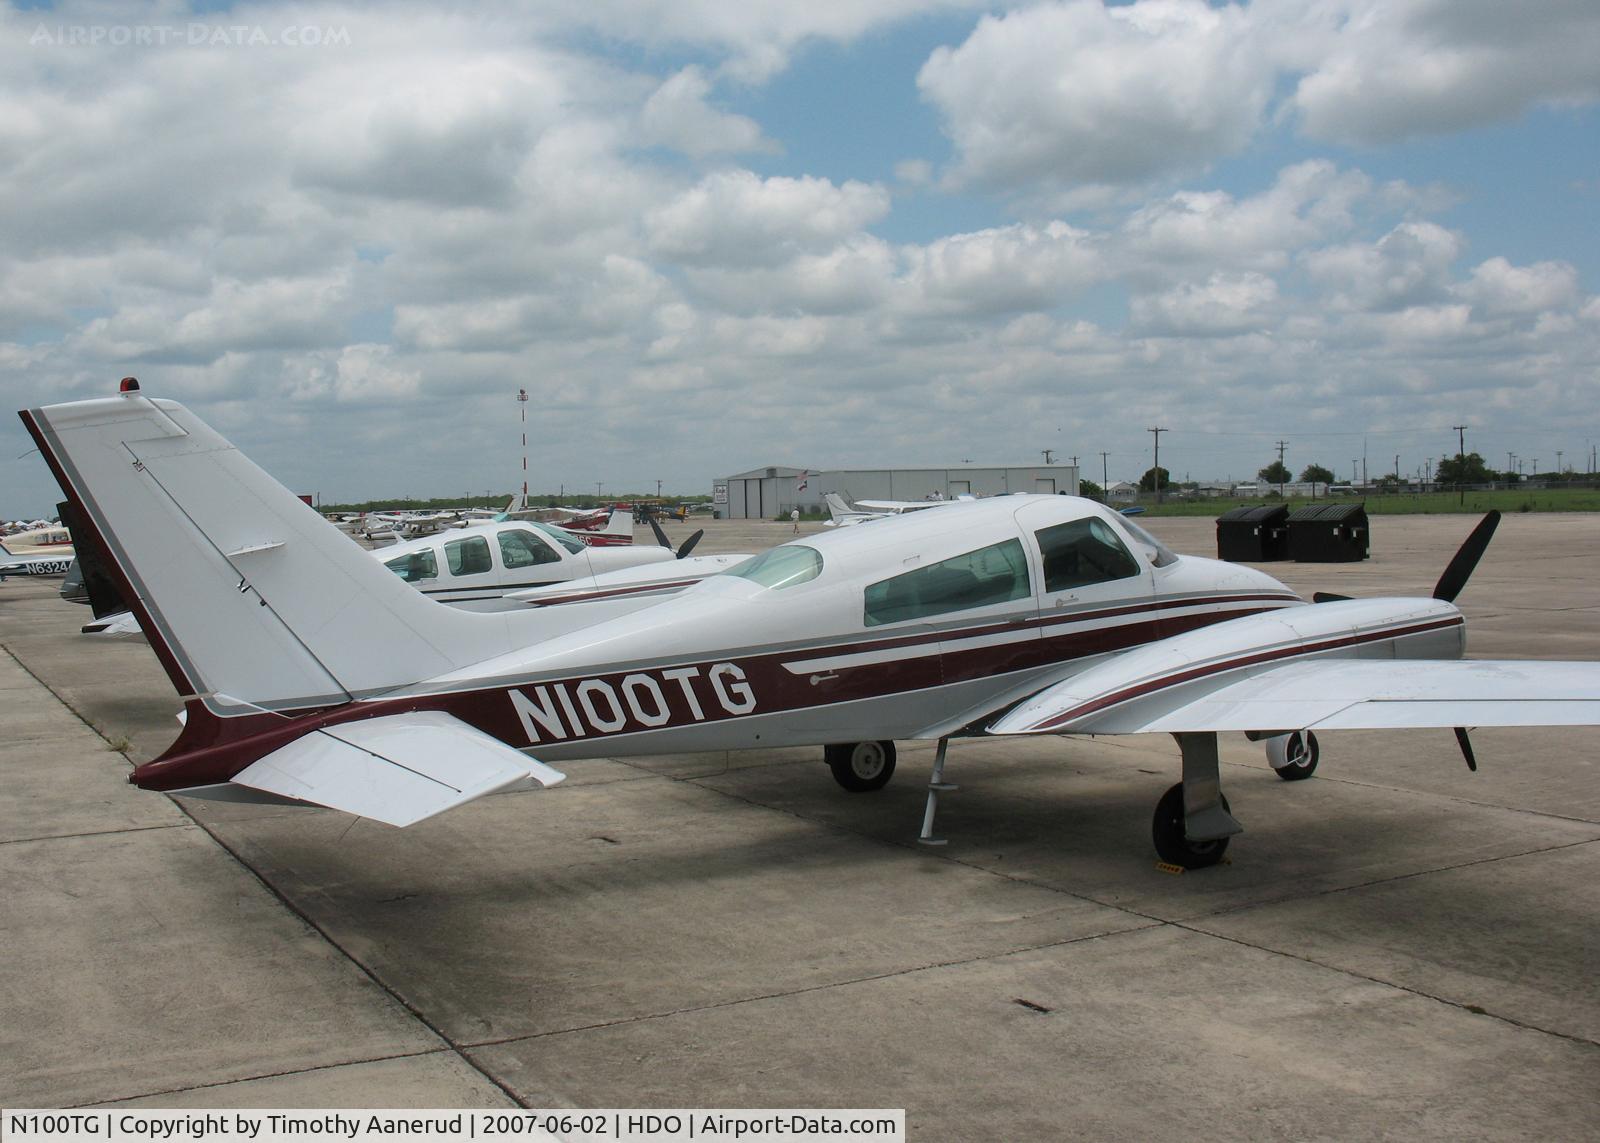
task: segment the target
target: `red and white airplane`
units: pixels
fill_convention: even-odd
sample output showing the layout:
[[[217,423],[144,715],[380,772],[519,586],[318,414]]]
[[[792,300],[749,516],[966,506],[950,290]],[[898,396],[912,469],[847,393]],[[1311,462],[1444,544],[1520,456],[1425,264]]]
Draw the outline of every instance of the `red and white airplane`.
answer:
[[[1452,602],[1487,542],[1491,517],[1451,563],[1433,598],[1304,601],[1264,572],[1171,552],[1132,521],[1087,499],[1022,495],[957,504],[790,542],[666,597],[627,596],[485,616],[430,602],[354,545],[179,403],[146,398],[128,381],[123,396],[33,409],[20,414],[67,494],[114,573],[186,706],[184,730],[163,756],[134,768],[131,780],[142,788],[231,799],[309,802],[404,826],[496,790],[562,780],[548,762],[588,757],[817,744],[847,789],[876,789],[893,770],[895,739],[939,741],[923,835],[928,841],[950,736],[1172,732],[1182,747],[1182,779],[1158,803],[1152,833],[1162,859],[1192,868],[1214,863],[1239,828],[1220,789],[1216,734],[1236,730],[1267,739],[1272,763],[1285,778],[1306,777],[1317,764],[1316,729],[1600,724],[1600,663],[1465,661],[1465,619]]]

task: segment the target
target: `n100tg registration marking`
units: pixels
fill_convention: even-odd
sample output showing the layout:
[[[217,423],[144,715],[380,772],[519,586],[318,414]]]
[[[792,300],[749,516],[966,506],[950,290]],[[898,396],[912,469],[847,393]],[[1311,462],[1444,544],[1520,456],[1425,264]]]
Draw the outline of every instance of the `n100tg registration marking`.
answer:
[[[508,694],[530,744],[662,727],[674,722],[685,723],[749,714],[757,708],[757,700],[742,668],[731,662],[719,662],[704,669],[693,666],[628,673],[615,682],[602,677],[510,689]]]

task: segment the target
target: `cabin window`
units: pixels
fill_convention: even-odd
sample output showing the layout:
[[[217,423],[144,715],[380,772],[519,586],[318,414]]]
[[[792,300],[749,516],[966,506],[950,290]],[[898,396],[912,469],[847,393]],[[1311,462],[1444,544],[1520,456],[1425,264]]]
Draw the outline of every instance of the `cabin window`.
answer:
[[[1011,539],[867,586],[865,594],[865,625],[870,626],[903,621],[1026,598],[1031,594],[1025,555],[1020,540]]]
[[[1036,532],[1043,560],[1046,592],[1054,592],[1140,575],[1141,568],[1109,525],[1098,518],[1090,517],[1053,526]]]
[[[438,574],[436,558],[432,549],[425,549],[387,561],[384,565],[406,582],[415,582],[420,580],[436,578]]]
[[[820,552],[805,545],[785,544],[754,557],[720,574],[744,578],[772,589],[788,588],[815,578],[822,571],[823,561]]]
[[[492,570],[490,551],[487,540],[480,535],[449,542],[445,545],[445,554],[451,576],[465,576],[486,573]]]
[[[531,566],[539,564],[560,562],[560,556],[541,538],[528,531],[517,529],[509,529],[500,532],[498,536],[503,566],[509,569]]]
[[[585,549],[586,545],[568,532],[542,522],[530,521],[531,526],[552,539],[573,554],[582,553]]]

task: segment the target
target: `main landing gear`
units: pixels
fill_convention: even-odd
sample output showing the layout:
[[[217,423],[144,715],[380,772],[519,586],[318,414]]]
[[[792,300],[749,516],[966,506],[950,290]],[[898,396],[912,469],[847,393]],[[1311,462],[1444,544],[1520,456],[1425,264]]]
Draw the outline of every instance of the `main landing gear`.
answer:
[[[824,757],[839,785],[850,792],[870,792],[883,788],[893,775],[896,764],[896,749],[893,742],[885,740],[832,745],[825,747]]]
[[[1196,869],[1214,865],[1222,859],[1232,835],[1242,832],[1242,826],[1232,817],[1227,800],[1221,793],[1216,733],[1178,733],[1174,735],[1181,749],[1183,781],[1169,789],[1158,802],[1152,823],[1152,841],[1162,861],[1185,869]]]

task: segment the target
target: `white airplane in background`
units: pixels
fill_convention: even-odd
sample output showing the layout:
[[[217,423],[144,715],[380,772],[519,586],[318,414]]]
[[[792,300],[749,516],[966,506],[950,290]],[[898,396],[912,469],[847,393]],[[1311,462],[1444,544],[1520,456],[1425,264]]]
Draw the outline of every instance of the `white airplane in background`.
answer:
[[[950,736],[1173,733],[1180,744],[1182,780],[1158,802],[1151,832],[1162,859],[1191,868],[1215,863],[1239,827],[1221,793],[1216,735],[1233,730],[1268,739],[1268,757],[1284,778],[1307,777],[1318,761],[1314,730],[1453,726],[1471,765],[1467,725],[1600,725],[1600,663],[1464,660],[1465,618],[1452,602],[1486,545],[1496,517],[1485,518],[1447,568],[1432,598],[1305,600],[1260,570],[1173,553],[1129,519],[1084,498],[1026,495],[967,502],[789,542],[665,598],[626,597],[486,615],[435,606],[350,543],[182,405],[126,391],[123,396],[27,410],[20,414],[72,504],[92,529],[185,705],[185,728],[164,755],[133,769],[138,787],[200,796],[317,804],[404,826],[499,789],[561,781],[549,760],[817,744],[847,789],[877,789],[893,771],[894,739],[938,741],[922,837],[928,841]]]
[[[849,526],[861,523],[928,509],[952,502],[947,500],[900,501],[890,500],[857,500],[853,504],[838,492],[826,492],[823,497],[830,511],[830,519],[823,524],[828,527]]]
[[[646,578],[677,581],[696,578],[699,565],[677,565],[699,538],[698,533],[675,552],[661,535],[661,547],[629,544],[590,546],[575,534],[554,525],[526,520],[473,525],[370,552],[387,568],[429,598],[471,611],[519,610],[528,606],[517,598],[523,592],[553,587],[565,588],[572,580],[588,582],[594,577],[647,566],[673,564],[659,575]],[[606,579],[605,586],[614,586],[618,581]],[[631,540],[631,514],[626,525]],[[624,582],[642,582],[637,577]]]
[[[75,553],[69,539],[64,546],[36,547],[25,550],[14,550],[8,541],[0,541],[0,579],[10,576],[65,576],[75,560]]]

